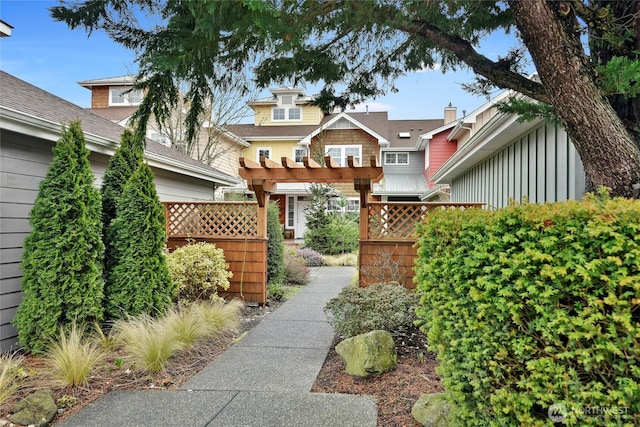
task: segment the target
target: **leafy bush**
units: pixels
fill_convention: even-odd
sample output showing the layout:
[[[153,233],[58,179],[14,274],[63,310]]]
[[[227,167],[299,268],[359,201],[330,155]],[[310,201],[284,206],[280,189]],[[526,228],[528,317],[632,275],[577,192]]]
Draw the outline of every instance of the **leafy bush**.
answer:
[[[297,255],[303,258],[307,266],[311,267],[315,267],[324,265],[324,259],[322,255],[316,251],[312,249],[308,248],[298,248],[297,251]]]
[[[429,342],[437,349],[447,397],[455,406],[456,425],[549,425],[548,408],[556,403],[568,409],[564,422],[569,425],[640,425],[640,345],[640,200],[610,199],[603,193],[600,198],[589,194],[582,202],[574,201],[542,205],[515,205],[493,212],[477,210],[432,212],[418,229],[420,236],[415,280],[422,296],[419,316],[427,321]],[[600,411],[597,417],[588,416],[593,407]]]
[[[288,248],[285,252],[285,282],[288,284],[295,284],[306,285],[310,280],[310,270],[302,257],[298,256],[295,248]]]
[[[283,231],[279,221],[279,208],[277,202],[269,202],[267,209],[267,235],[268,239],[267,246],[267,283],[277,283],[281,284],[284,280],[285,275],[284,254],[284,242]]]
[[[87,383],[92,370],[99,361],[103,358],[103,353],[98,344],[85,340],[84,335],[84,329],[74,323],[68,332],[61,328],[58,341],[53,341],[45,355],[45,361],[48,367],[50,373],[55,380],[65,387],[84,385]]]
[[[408,330],[412,329],[416,317],[415,310],[418,304],[418,298],[416,294],[397,284],[378,283],[365,287],[350,286],[343,288],[339,295],[328,302],[323,310],[329,315],[329,322],[337,332],[344,336],[349,337],[369,332],[373,330],[385,330],[394,335],[403,334]]]
[[[151,167],[141,162],[136,170],[128,181],[118,202],[116,218],[112,219],[109,230],[113,239],[112,255],[114,266],[107,274],[105,289],[105,310],[110,320],[144,313],[157,315],[170,307],[177,292],[177,286],[172,282],[165,260],[164,249],[167,238],[165,229],[163,208],[156,191]]]
[[[65,130],[53,150],[53,159],[46,176],[40,183],[38,194],[30,214],[31,231],[25,240],[21,262],[23,299],[13,320],[18,332],[21,345],[36,354],[44,351],[61,326],[68,329],[75,320],[81,323],[101,322],[103,318],[103,288],[102,267],[104,248],[101,237],[101,203],[99,191],[93,187],[94,177],[88,159],[89,152],[85,146],[85,140],[79,122],[74,122]]]
[[[310,229],[305,232],[304,239],[304,246],[325,255],[335,255],[353,252],[357,251],[359,242],[359,226],[357,222],[348,217],[340,217],[336,215],[329,215],[330,220],[326,226]]]
[[[267,297],[272,300],[278,301],[282,299],[285,293],[285,289],[283,285],[279,283],[272,282],[267,285]]]
[[[166,262],[171,278],[178,288],[176,299],[182,302],[191,302],[199,300],[214,300],[220,298],[217,293],[218,287],[226,291],[230,287],[229,279],[233,274],[228,270],[229,266],[226,262],[223,250],[210,243],[199,242],[186,245],[178,248],[167,255]]]

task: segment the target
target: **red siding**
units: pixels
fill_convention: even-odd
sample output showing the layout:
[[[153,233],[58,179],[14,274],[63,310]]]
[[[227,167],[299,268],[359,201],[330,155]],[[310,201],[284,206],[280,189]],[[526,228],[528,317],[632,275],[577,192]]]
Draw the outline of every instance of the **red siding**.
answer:
[[[447,141],[447,136],[450,130],[448,130],[434,136],[429,143],[429,167],[425,172],[429,187],[433,187],[436,184],[430,179],[435,173],[456,151],[457,145],[456,141]]]

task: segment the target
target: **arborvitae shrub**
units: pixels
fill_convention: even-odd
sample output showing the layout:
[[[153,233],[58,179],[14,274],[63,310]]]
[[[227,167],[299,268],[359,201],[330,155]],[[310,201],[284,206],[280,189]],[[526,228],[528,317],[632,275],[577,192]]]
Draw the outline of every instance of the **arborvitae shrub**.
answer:
[[[199,242],[180,247],[168,254],[166,260],[173,282],[178,286],[177,301],[193,302],[200,300],[220,300],[216,289],[226,290],[230,287],[229,279],[234,274],[228,271],[229,266],[225,259],[223,250],[210,243]]]
[[[417,318],[415,313],[418,303],[418,298],[416,294],[397,284],[378,283],[366,287],[348,286],[343,289],[338,296],[330,300],[323,309],[328,315],[329,322],[337,332],[346,337],[350,337],[376,330],[385,330],[394,335],[404,334],[414,328],[414,322]]]
[[[566,409],[564,423],[570,425],[640,425],[640,345],[640,200],[609,199],[605,193],[599,197],[589,195],[584,200],[540,205],[533,204],[515,205],[493,212],[477,210],[432,212],[418,229],[420,234],[415,281],[422,296],[419,316],[426,320],[429,343],[437,350],[447,398],[455,404],[455,425],[516,425],[539,426],[551,424],[548,411],[550,407]]]
[[[113,235],[113,258],[114,266],[107,276],[105,289],[106,311],[109,319],[114,319],[141,314],[157,315],[170,307],[177,291],[177,287],[171,279],[165,261],[164,247],[167,239],[164,222],[163,209],[156,192],[152,172],[149,166],[141,162],[136,170],[125,186],[117,207],[117,213],[108,230]]]
[[[283,231],[279,221],[279,208],[277,202],[269,202],[267,209],[267,235],[268,239],[267,246],[267,283],[277,283],[282,284],[285,278],[284,243]]]
[[[94,176],[90,167],[84,136],[79,122],[73,122],[63,131],[62,136],[53,149],[53,160],[45,178],[41,181],[38,194],[30,214],[30,222],[32,230],[25,240],[21,263],[23,299],[13,321],[18,331],[20,344],[35,353],[42,353],[46,348],[50,339],[58,333],[60,327],[67,329],[75,322],[80,323],[100,322],[103,318],[102,298],[103,294],[102,263],[104,248],[101,238],[101,203],[99,191],[93,187]]]
[[[133,132],[127,129],[122,133],[121,138],[120,145],[110,160],[108,164],[103,177],[101,190],[102,202],[103,240],[105,247],[105,257],[104,261],[106,275],[113,266],[112,257],[112,237],[109,232],[109,226],[111,222],[116,216],[116,210],[119,198],[121,197],[123,189],[126,183],[137,168],[139,163],[142,159],[142,154],[143,150],[141,142],[137,140]]]

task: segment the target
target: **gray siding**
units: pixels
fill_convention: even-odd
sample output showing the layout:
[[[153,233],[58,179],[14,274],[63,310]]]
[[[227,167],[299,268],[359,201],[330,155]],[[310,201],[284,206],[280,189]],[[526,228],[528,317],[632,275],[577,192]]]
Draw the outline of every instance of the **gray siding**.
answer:
[[[0,352],[11,350],[16,342],[17,332],[10,323],[22,298],[20,283],[22,274],[19,266],[24,238],[28,235],[30,228],[28,220],[29,214],[37,195],[39,183],[46,174],[52,159],[52,143],[42,140],[36,139],[4,130],[0,130],[0,210]],[[195,201],[212,200],[212,183],[159,169],[154,169],[157,190],[161,200],[191,200]],[[99,187],[109,159],[108,155],[91,153],[90,159],[96,180],[95,185]]]
[[[383,169],[385,174],[424,174],[424,150],[422,151],[407,151],[409,155],[409,165],[389,165],[383,164]],[[390,152],[404,152],[395,150]],[[384,160],[384,151],[382,157]]]
[[[503,149],[483,161],[452,181],[451,201],[478,202],[487,203],[487,208],[500,208],[506,206],[510,199],[521,201],[528,197],[529,202],[536,203],[581,199],[585,190],[585,182],[583,165],[563,128],[550,124],[541,124],[539,127],[518,138]]]

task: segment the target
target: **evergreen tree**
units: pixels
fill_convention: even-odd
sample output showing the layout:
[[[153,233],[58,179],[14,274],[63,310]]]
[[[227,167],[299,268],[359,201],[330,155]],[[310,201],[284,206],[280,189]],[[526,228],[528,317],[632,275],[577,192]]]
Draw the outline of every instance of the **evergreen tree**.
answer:
[[[267,220],[267,235],[268,239],[267,256],[267,282],[281,284],[284,282],[285,274],[284,249],[284,241],[283,232],[279,220],[279,208],[277,202],[272,201],[268,203]]]
[[[99,191],[93,187],[94,177],[90,165],[80,122],[73,122],[63,130],[61,138],[53,148],[53,159],[45,178],[41,181],[38,194],[30,214],[31,231],[24,243],[24,252],[21,259],[23,299],[13,321],[18,331],[20,344],[35,354],[45,351],[49,339],[59,333],[59,327],[69,327],[72,322],[85,323],[103,320],[102,300],[103,296],[102,263],[104,248],[101,238],[101,203]]]
[[[165,262],[164,247],[167,240],[162,206],[157,195],[150,167],[141,161],[138,167],[124,187],[121,197],[118,201],[115,217],[109,226],[108,231],[113,238],[112,255],[113,268],[108,272],[105,288],[106,312],[109,319],[116,319],[128,315],[137,315],[142,313],[155,314],[162,312],[170,306],[177,289],[171,279]]]
[[[121,195],[125,184],[137,168],[138,164],[142,157],[142,144],[139,138],[136,137],[133,132],[128,129],[126,129],[121,136],[120,146],[111,158],[106,169],[101,186],[102,206],[103,240],[105,247],[105,254],[104,261],[105,275],[113,267],[112,258],[112,238],[108,231],[108,227],[116,215],[117,202]]]

